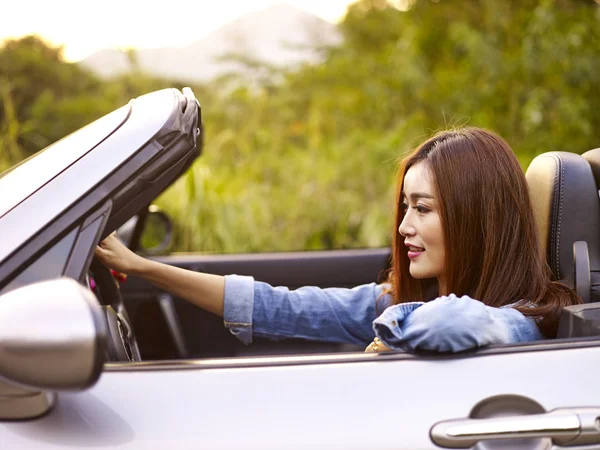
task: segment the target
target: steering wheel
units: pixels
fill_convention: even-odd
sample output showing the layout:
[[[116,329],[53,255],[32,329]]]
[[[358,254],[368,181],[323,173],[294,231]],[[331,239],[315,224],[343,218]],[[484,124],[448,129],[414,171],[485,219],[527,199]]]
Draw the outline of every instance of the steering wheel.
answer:
[[[142,361],[141,356],[137,342],[123,300],[118,283],[109,269],[94,257],[90,267],[96,287],[95,290],[96,296],[104,311],[108,329],[107,354],[106,356],[108,361]]]

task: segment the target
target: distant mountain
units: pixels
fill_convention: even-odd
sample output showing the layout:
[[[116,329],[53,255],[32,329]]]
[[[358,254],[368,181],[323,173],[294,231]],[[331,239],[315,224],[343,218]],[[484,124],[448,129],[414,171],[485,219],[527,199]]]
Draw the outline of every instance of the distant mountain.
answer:
[[[300,9],[282,3],[243,16],[229,23],[198,41],[182,47],[137,50],[136,55],[140,69],[153,75],[192,81],[206,81],[238,67],[231,62],[219,61],[220,57],[227,54],[238,54],[253,60],[259,60],[278,66],[288,66],[303,62],[316,62],[319,56],[315,48],[324,45],[332,45],[340,42],[341,36],[336,26]],[[81,64],[102,76],[107,77],[132,70],[126,52],[115,49],[96,52],[83,60]]]

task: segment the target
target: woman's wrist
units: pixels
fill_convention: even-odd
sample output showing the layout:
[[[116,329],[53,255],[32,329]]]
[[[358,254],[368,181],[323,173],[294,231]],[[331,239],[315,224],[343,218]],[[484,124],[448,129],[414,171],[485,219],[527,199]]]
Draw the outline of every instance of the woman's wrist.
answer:
[[[152,261],[149,260],[138,255],[136,255],[132,258],[133,260],[128,272],[129,275],[135,276],[143,278],[149,273]]]

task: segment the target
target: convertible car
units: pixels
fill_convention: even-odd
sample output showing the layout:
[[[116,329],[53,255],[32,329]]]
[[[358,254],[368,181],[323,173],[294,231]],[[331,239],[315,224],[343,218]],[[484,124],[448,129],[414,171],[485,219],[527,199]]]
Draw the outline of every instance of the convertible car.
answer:
[[[170,224],[151,204],[201,153],[203,136],[200,104],[190,90],[163,89],[143,96],[70,135],[0,176],[0,447],[8,449],[105,448],[258,448],[421,449],[454,448],[501,449],[600,448],[600,389],[596,389],[596,368],[600,369],[600,309],[597,274],[600,269],[600,149],[583,153],[554,152],[538,155],[527,172],[545,251],[554,275],[575,287],[586,303],[564,309],[557,339],[487,348],[459,354],[364,353],[362,348],[296,340],[273,342],[258,340],[246,347],[225,329],[220,319],[131,276],[124,284],[94,258],[95,245],[114,230],[133,249],[142,251],[141,241],[149,223]],[[245,274],[276,285],[296,286],[307,285],[349,287],[378,280],[389,264],[389,248],[341,251],[239,255],[176,255],[155,257],[163,262],[198,271]]]

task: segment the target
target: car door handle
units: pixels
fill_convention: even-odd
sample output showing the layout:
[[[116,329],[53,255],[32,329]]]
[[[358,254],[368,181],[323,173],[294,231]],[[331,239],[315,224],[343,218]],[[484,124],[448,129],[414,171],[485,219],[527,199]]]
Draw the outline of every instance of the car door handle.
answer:
[[[600,443],[600,408],[566,408],[553,410],[547,413],[515,416],[478,419],[464,419],[450,420],[437,423],[430,429],[430,437],[436,445],[446,448],[469,448],[475,445],[478,441],[489,440],[535,438],[550,438],[555,445],[565,446],[593,444]]]

